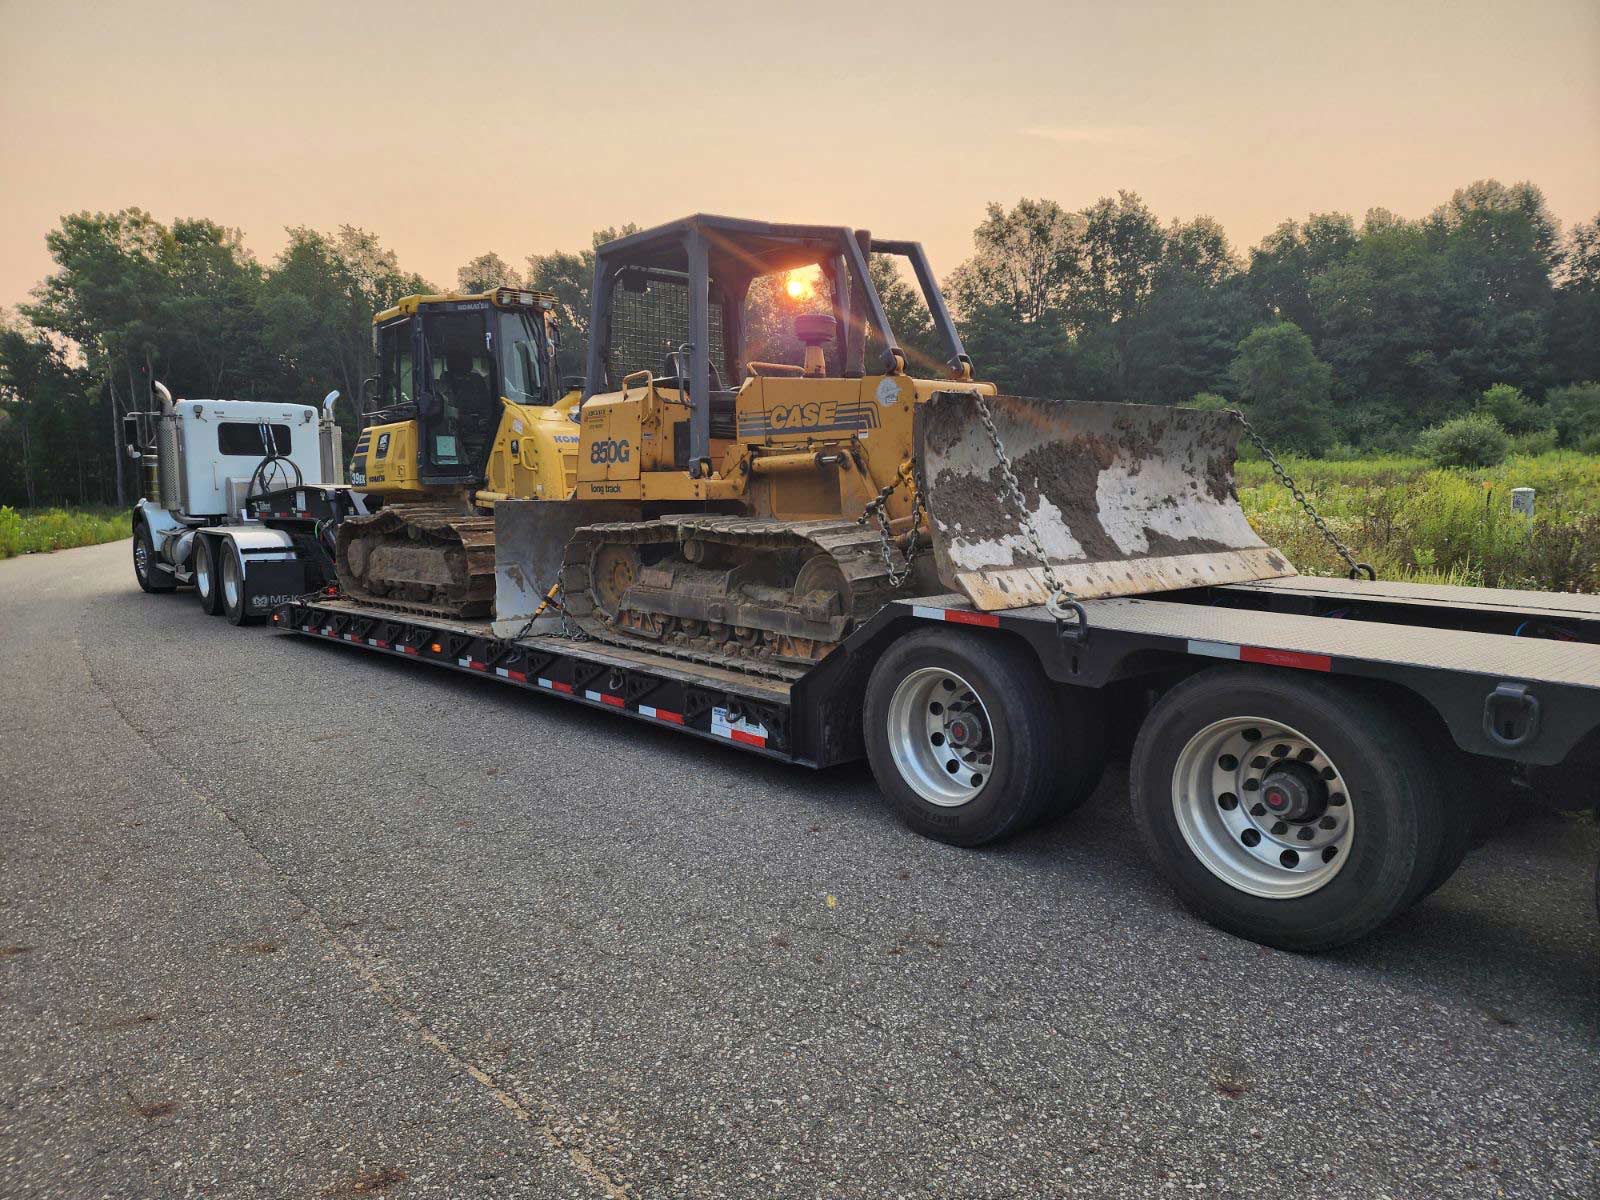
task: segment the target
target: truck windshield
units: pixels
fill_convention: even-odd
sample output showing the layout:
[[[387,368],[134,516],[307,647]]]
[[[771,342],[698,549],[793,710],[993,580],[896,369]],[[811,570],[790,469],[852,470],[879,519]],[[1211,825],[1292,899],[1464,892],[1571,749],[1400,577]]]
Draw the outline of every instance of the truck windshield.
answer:
[[[547,362],[543,332],[534,314],[524,310],[502,311],[497,312],[497,351],[501,366],[504,398],[514,403],[529,405],[548,405],[552,400],[546,377]]]

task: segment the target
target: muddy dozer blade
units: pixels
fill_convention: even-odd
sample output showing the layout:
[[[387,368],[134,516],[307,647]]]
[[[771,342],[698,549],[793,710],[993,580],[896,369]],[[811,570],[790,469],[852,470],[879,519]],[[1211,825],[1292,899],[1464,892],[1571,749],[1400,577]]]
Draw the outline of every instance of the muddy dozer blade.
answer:
[[[1240,428],[1231,414],[1155,406],[988,396],[994,424],[1012,462],[1038,536],[1060,584],[1083,599],[1123,596],[1294,575],[1293,566],[1253,532],[1236,498],[1233,470]],[[965,594],[979,609],[988,611],[1042,604],[1051,597],[1041,566],[1006,490],[994,442],[979,416],[978,401],[968,392],[936,394],[916,411],[915,444],[925,483],[937,565],[942,584]]]
[[[510,637],[521,631],[538,610],[560,574],[564,549],[576,527],[600,522],[637,520],[640,514],[639,505],[625,501],[509,500],[495,503],[495,609],[494,630],[497,636]],[[548,605],[530,632],[553,632],[560,626],[556,606]]]

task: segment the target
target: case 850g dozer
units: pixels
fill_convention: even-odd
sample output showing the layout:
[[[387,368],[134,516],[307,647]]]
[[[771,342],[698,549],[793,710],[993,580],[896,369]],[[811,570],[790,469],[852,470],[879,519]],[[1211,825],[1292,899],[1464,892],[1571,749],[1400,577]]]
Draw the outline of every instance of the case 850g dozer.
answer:
[[[559,578],[564,616],[592,637],[744,666],[814,663],[892,597],[958,588],[984,611],[1291,575],[1293,569],[1251,531],[1234,496],[1232,470],[1238,428],[1230,414],[1006,397],[976,378],[920,245],[838,227],[787,225],[698,216],[609,242],[597,251],[575,488],[565,502],[496,501],[497,629],[510,633],[540,613]],[[754,362],[747,354],[746,300],[756,279],[813,272],[828,310],[795,318],[801,363]],[[913,364],[891,328],[868,266],[873,253],[908,259],[947,361]]]

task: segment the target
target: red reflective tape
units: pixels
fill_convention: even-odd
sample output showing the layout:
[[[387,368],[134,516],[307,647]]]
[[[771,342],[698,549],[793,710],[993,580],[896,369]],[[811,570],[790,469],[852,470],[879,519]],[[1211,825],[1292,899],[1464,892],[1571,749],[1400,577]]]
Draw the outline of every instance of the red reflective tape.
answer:
[[[667,710],[655,709],[655,716],[660,720],[679,725],[684,724],[684,718],[682,714]]]
[[[380,639],[376,639],[375,644],[378,648],[387,649],[390,647],[390,642]]]
[[[486,663],[476,660],[469,659],[469,665],[470,669],[482,671],[487,669]]]
[[[359,640],[356,635],[347,632],[344,636],[347,640],[351,641],[355,641]]]
[[[1324,672],[1331,672],[1331,657],[1323,655],[1242,645],[1240,649],[1240,661],[1250,662]]]
[[[570,695],[573,691],[573,685],[557,681],[552,681],[551,687],[555,690]]]
[[[620,707],[625,707],[625,700],[620,696],[605,693],[601,693],[600,698],[603,703],[611,706]]]
[[[405,653],[412,655],[416,655],[420,652],[416,647],[406,646],[403,649]]]
[[[512,680],[524,684],[528,682],[528,677],[526,673],[514,670],[507,670],[507,677]]]
[[[962,610],[953,610],[945,609],[944,618],[947,622],[961,624],[994,628],[999,626],[1000,622],[998,615],[994,614]]]
[[[759,747],[764,747],[766,743],[766,738],[735,728],[729,730],[729,737],[735,741]]]

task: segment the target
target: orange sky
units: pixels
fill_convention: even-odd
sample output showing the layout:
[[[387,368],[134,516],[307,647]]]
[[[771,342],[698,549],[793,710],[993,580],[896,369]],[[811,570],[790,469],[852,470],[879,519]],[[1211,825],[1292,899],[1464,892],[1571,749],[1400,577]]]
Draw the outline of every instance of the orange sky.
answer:
[[[1191,4],[992,2],[729,4],[677,2],[462,5],[283,0],[266,3],[0,1],[0,304],[15,304],[49,268],[42,237],[63,211],[141,206],[163,219],[203,215],[240,228],[263,259],[282,247],[284,225],[354,223],[376,232],[406,266],[447,284],[462,261],[489,248],[518,263],[528,252],[582,246],[595,226],[657,222],[700,210],[771,219],[837,222],[924,241],[941,274],[966,255],[985,201],[1047,195],[1075,208],[1122,187],[1138,191],[1163,219],[1210,213],[1247,246],[1288,215],[1383,206],[1416,217],[1477,177],[1536,181],[1565,224],[1600,213],[1600,4],[1593,0]]]

